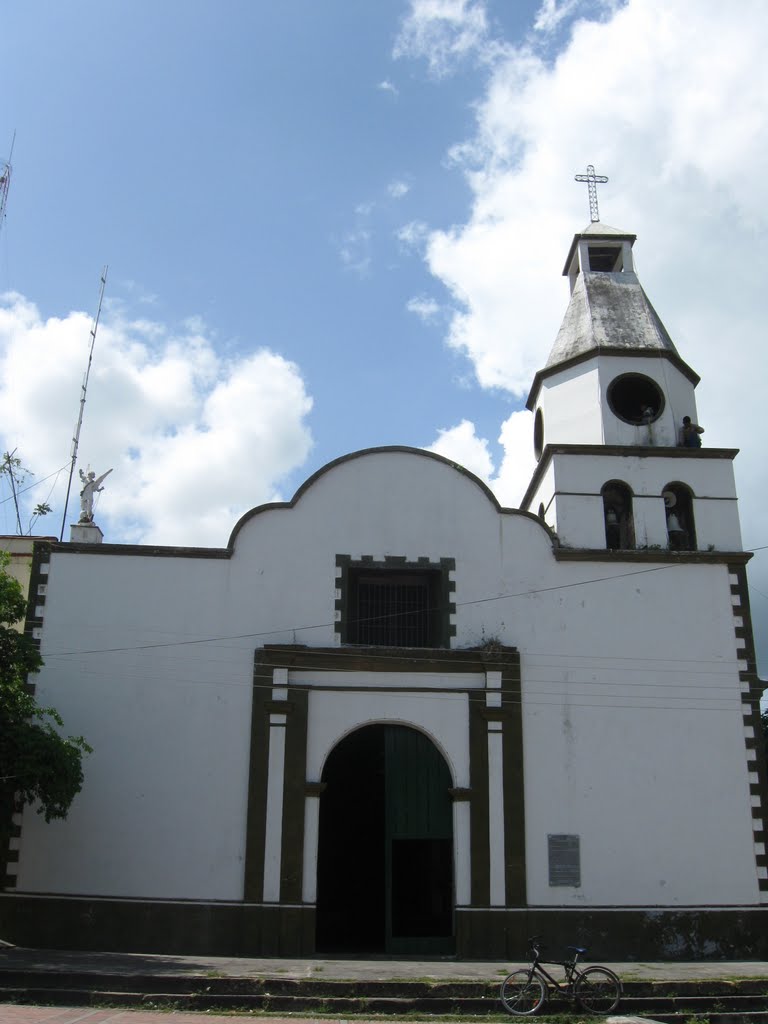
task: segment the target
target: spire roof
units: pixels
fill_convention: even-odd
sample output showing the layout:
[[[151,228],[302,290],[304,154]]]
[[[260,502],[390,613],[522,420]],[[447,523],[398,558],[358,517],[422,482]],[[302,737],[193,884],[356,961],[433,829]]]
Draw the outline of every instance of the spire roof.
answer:
[[[634,273],[587,272],[579,275],[554,345],[546,364],[547,367],[605,348],[639,351],[658,350],[678,355],[673,342],[662,322],[647,297]]]
[[[533,408],[541,380],[564,366],[597,355],[664,355],[677,365],[695,386],[700,378],[680,357],[670,336],[644,291],[633,269],[611,271],[579,269],[578,243],[585,242],[591,247],[603,241],[615,247],[617,242],[627,243],[630,248],[637,236],[595,221],[574,237],[563,272],[572,279],[572,294],[556,339],[544,368],[537,373],[527,403],[529,408]]]

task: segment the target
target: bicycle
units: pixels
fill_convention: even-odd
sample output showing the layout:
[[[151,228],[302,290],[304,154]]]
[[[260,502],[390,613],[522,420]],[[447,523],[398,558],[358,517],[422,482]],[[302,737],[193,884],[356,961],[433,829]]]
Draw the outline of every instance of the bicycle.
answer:
[[[532,937],[528,943],[531,954],[531,968],[517,970],[508,975],[501,984],[500,995],[503,1006],[510,1014],[531,1016],[539,1012],[547,1002],[551,991],[557,990],[568,998],[579,1003],[585,1012],[597,1014],[609,1014],[618,1006],[622,993],[621,981],[613,972],[603,966],[590,966],[581,970],[578,965],[579,958],[587,952],[587,948],[568,946],[573,952],[573,959],[562,961],[543,961],[541,957],[542,945],[539,937]],[[566,981],[558,982],[541,964],[554,965],[564,968]]]

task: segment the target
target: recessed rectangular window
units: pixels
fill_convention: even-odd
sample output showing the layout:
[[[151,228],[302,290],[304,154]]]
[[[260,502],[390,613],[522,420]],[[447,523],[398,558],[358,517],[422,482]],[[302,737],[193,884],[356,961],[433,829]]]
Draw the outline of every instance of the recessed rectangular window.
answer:
[[[446,558],[437,564],[425,560],[410,564],[401,558],[390,558],[383,563],[365,559],[354,563],[345,556],[337,556],[337,564],[342,569],[339,589],[342,594],[336,605],[341,617],[337,627],[343,643],[365,646],[406,647],[424,648],[448,647],[456,629],[449,620],[456,607],[451,599],[454,583],[447,578],[454,561]]]
[[[412,647],[434,647],[436,643],[439,590],[439,575],[433,572],[421,573],[353,570],[350,575],[349,631],[351,644]]]
[[[581,887],[580,867],[580,839],[579,835],[559,834],[549,834],[548,839],[549,885],[555,886]]]

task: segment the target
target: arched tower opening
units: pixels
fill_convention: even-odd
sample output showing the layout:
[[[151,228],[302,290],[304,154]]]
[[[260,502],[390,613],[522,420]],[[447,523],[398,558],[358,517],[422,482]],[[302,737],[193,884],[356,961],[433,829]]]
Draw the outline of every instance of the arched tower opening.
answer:
[[[663,491],[666,513],[669,548],[673,550],[697,550],[697,545],[693,504],[693,493],[687,485],[679,482],[673,482],[666,485]]]
[[[635,541],[632,500],[632,492],[628,485],[621,481],[613,480],[606,483],[601,490],[603,501],[603,508],[606,542],[606,548],[617,550],[627,550],[635,547]]]

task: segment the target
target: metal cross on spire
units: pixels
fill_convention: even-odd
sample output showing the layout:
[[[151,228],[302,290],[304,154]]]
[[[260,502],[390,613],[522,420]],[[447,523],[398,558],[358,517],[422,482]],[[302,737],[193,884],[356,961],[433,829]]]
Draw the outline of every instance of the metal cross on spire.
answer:
[[[575,176],[576,181],[588,183],[591,223],[599,222],[599,215],[597,195],[597,183],[605,183],[609,181],[608,177],[596,174],[594,166],[590,164],[587,168],[587,175],[580,174]]]

